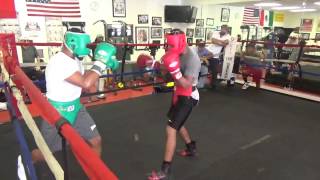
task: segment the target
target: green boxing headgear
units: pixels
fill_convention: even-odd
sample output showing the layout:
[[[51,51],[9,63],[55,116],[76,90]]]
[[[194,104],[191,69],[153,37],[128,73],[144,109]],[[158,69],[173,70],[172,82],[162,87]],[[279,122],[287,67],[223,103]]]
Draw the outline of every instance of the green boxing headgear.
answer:
[[[117,69],[119,67],[119,63],[115,57],[116,53],[116,48],[112,44],[106,43],[102,42],[104,43],[101,43],[97,44],[94,54],[94,59],[100,61],[104,62],[107,66],[113,70]]]
[[[88,34],[84,33],[73,32],[67,31],[65,35],[65,42],[64,42],[67,48],[77,57],[83,57],[89,54],[90,53],[90,49],[86,47],[90,42],[90,37]]]

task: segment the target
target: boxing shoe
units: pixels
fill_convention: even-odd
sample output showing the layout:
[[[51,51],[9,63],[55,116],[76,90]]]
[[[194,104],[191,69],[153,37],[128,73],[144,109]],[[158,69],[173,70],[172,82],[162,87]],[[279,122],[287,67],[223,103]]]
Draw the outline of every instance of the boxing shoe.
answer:
[[[168,180],[172,179],[171,176],[171,163],[169,162],[163,162],[161,168],[161,170],[159,171],[151,171],[153,172],[149,175],[148,176],[148,180]]]
[[[169,178],[169,174],[166,173],[161,170],[157,172],[155,171],[154,171],[148,176],[148,180],[170,180]]]
[[[196,156],[196,142],[194,141],[192,141],[188,144],[186,144],[186,149],[180,151],[179,154],[180,156],[185,157],[192,157]]]

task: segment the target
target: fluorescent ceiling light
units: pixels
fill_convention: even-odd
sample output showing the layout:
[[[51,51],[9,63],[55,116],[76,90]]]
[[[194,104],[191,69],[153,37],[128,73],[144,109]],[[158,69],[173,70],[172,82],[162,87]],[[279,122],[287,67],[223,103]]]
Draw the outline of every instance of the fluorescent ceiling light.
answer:
[[[274,3],[270,2],[272,3],[260,3],[254,4],[254,6],[265,7],[274,7],[281,6],[283,5],[278,3]]]
[[[316,5],[320,5],[320,1],[316,2],[313,3]]]
[[[315,9],[297,9],[293,10],[289,10],[292,12],[313,12],[317,10]]]
[[[276,10],[289,10],[298,9],[301,7],[297,6],[284,6],[280,7],[274,7],[271,9]]]

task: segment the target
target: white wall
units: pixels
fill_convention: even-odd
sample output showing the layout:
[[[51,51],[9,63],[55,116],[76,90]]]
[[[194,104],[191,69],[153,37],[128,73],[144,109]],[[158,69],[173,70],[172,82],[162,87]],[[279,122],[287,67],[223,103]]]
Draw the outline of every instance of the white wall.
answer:
[[[142,1],[132,0],[126,0],[126,18],[113,17],[112,10],[112,0],[80,0],[80,6],[82,15],[82,19],[86,22],[86,31],[90,33],[92,39],[98,34],[104,34],[102,22],[95,25],[91,25],[96,21],[102,19],[106,20],[107,23],[112,23],[112,21],[119,20],[125,21],[128,24],[133,24],[134,28],[138,26],[147,26],[152,27],[152,16],[157,16],[162,17],[162,28],[174,27],[178,24],[168,24],[164,23],[164,5],[180,5],[182,4],[181,0],[146,0]],[[140,14],[149,14],[149,24],[138,24],[137,15]],[[142,51],[134,51],[134,54],[131,56],[132,60],[135,60],[139,53],[149,53]],[[163,49],[160,49],[157,54],[157,60],[163,55]],[[94,4],[98,4],[97,8],[95,9],[90,8]],[[149,39],[149,43],[150,42],[157,39]],[[151,31],[151,29],[148,30]]]
[[[317,32],[317,26],[320,22],[320,14],[319,12],[307,13],[293,13],[287,12],[286,14],[285,12],[285,17],[284,26],[287,27],[293,28],[295,27],[299,27],[301,22],[301,19],[313,19],[313,28],[311,32],[307,32],[307,33],[311,33],[310,36],[310,38],[314,38],[316,33],[319,33],[320,33],[319,31]]]
[[[206,18],[214,18],[214,27],[224,25],[222,24],[226,24],[231,27],[232,27],[232,33],[231,35],[236,37],[237,34],[241,34],[240,26],[242,25],[243,17],[243,12],[244,8],[242,7],[229,6],[219,5],[210,5],[192,4],[197,7],[198,7],[198,11],[197,18],[205,20],[205,24],[206,24]],[[222,8],[229,8],[230,10],[230,15],[229,22],[221,22],[221,12]],[[191,26],[195,26],[194,24]]]

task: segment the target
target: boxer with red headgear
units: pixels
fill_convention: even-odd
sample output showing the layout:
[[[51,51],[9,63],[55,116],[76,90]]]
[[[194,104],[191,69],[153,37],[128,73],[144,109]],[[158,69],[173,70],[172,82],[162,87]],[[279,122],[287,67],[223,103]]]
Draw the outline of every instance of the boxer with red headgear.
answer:
[[[186,37],[183,31],[174,28],[170,33],[165,35],[167,45],[166,52],[162,59],[163,64],[170,73],[175,82],[172,103],[169,111],[167,115],[168,119],[166,130],[167,137],[165,151],[164,160],[162,163],[161,170],[157,172],[154,171],[148,178],[151,180],[158,180],[169,179],[171,168],[171,164],[176,147],[176,136],[178,131],[179,133],[186,144],[186,149],[181,151],[179,155],[186,156],[194,156],[196,153],[195,141],[192,141],[188,132],[184,125],[192,110],[199,100],[199,94],[196,86],[200,70],[201,63],[198,55],[187,46]]]

